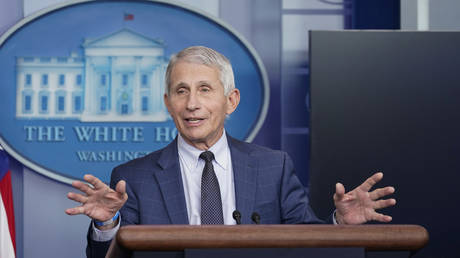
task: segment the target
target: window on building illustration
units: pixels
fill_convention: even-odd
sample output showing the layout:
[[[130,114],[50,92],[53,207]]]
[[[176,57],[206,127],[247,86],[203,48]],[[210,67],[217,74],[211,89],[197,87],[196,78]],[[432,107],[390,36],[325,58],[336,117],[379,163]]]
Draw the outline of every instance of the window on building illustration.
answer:
[[[31,109],[32,103],[31,105],[32,99],[30,95],[26,95],[24,101],[25,112],[30,112],[31,110]]]
[[[42,81],[42,86],[48,86],[48,74],[43,74],[42,77],[41,83]]]
[[[40,98],[40,111],[41,113],[45,113],[48,112],[48,96],[46,95],[42,95]]]
[[[147,112],[148,110],[148,97],[144,96],[142,98],[141,104],[142,102],[142,112]]]
[[[32,82],[32,75],[30,74],[26,74],[25,77],[25,86],[31,86]]]
[[[126,104],[122,104],[121,107],[121,114],[128,114],[128,105]]]
[[[141,78],[141,83],[142,87],[147,87],[148,85],[148,78],[147,74],[143,74]]]
[[[59,86],[64,86],[65,82],[65,75],[63,74],[59,74]]]
[[[77,74],[76,77],[76,84],[77,86],[81,86],[82,84],[82,75],[81,74]]]
[[[106,96],[102,96],[100,99],[100,110],[101,112],[105,112],[107,109],[107,98]]]
[[[32,113],[32,96],[31,94],[23,93],[23,114]]]
[[[66,63],[68,59],[66,58],[68,57],[58,57],[57,59],[58,63]]]
[[[124,86],[128,85],[128,75],[127,74],[123,74],[122,77],[122,85]]]
[[[22,91],[22,113],[25,114],[29,114],[33,112],[33,99],[32,97],[34,93],[34,91],[30,89],[26,89]]]
[[[59,113],[63,113],[65,110],[65,97],[63,96],[58,96],[57,99],[57,112]]]
[[[49,57],[41,57],[40,60],[41,63],[47,63],[51,62],[51,58]]]
[[[78,95],[75,95],[73,99],[74,99],[73,108],[73,113],[81,113],[82,111],[82,96]]]
[[[101,85],[105,86],[107,82],[106,83],[107,78],[108,77],[104,74],[101,75],[101,80],[100,81]]]

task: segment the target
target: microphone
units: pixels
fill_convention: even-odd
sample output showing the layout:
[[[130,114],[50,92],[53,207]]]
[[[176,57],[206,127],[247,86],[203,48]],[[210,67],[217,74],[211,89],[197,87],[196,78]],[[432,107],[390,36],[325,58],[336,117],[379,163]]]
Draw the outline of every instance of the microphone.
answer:
[[[254,212],[251,217],[252,221],[256,224],[260,224],[260,215],[256,212]]]
[[[236,211],[233,211],[232,215],[234,219],[235,220],[237,225],[240,225],[241,223],[241,214],[238,210],[234,210]]]

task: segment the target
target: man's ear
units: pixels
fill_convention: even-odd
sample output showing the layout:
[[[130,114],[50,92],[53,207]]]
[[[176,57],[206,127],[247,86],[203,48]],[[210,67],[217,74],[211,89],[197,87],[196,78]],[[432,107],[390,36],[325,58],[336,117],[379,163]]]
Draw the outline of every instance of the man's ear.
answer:
[[[226,114],[229,115],[235,111],[240,101],[240,94],[239,90],[235,88],[234,90],[233,88],[227,96],[227,107]]]

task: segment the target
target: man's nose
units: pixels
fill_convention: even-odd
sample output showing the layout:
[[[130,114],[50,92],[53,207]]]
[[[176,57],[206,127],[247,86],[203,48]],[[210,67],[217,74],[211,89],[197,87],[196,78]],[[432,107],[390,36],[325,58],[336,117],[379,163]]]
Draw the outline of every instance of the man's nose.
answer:
[[[187,109],[192,111],[200,108],[200,102],[199,98],[195,92],[190,92],[190,93],[187,100]]]

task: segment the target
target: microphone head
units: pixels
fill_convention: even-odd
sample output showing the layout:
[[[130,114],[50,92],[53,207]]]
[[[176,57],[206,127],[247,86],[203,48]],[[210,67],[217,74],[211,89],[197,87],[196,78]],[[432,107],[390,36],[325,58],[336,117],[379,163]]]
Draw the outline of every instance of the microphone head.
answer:
[[[238,210],[234,210],[236,211],[233,211],[232,215],[235,220],[240,219],[241,218],[241,214]]]
[[[232,215],[238,226],[239,225],[241,224],[241,214],[238,210],[234,210],[236,211],[233,211]]]
[[[252,221],[256,223],[256,224],[260,224],[260,216],[257,212],[253,212],[251,216]]]

